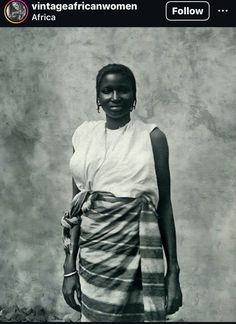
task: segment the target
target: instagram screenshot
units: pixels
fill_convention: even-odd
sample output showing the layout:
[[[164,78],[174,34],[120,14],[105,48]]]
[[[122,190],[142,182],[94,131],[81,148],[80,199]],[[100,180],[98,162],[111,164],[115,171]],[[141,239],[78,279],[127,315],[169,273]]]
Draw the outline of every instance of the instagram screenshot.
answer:
[[[236,88],[236,14],[233,0],[185,1],[149,0],[1,0],[0,5],[0,87],[1,139],[0,143],[1,189],[1,263],[0,322],[232,322],[236,320],[235,301],[235,262],[236,235],[234,220],[236,209]]]

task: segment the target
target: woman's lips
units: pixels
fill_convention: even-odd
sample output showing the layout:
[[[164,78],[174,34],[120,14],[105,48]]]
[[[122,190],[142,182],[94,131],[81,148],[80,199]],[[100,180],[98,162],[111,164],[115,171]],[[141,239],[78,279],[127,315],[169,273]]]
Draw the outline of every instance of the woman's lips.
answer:
[[[122,110],[122,106],[120,105],[116,105],[118,106],[110,106],[110,109],[113,111],[118,111]]]

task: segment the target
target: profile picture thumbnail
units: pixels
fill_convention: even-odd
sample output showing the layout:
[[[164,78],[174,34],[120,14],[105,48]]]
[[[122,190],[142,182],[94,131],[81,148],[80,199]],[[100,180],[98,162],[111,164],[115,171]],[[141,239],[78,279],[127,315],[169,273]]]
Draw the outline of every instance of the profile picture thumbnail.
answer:
[[[28,8],[25,2],[21,0],[10,0],[6,5],[4,9],[4,14],[7,20],[12,23],[17,24],[21,23],[27,18],[28,14]]]

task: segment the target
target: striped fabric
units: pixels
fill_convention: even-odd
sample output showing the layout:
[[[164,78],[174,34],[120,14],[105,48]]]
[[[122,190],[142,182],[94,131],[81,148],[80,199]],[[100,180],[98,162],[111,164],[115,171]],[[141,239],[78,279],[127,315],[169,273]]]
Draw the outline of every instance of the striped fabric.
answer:
[[[81,286],[82,321],[103,322],[138,322],[165,321],[165,314],[164,267],[162,246],[158,224],[158,216],[150,199],[144,193],[136,198],[118,198],[108,192],[92,192],[85,202],[82,208],[79,260],[79,270]]]

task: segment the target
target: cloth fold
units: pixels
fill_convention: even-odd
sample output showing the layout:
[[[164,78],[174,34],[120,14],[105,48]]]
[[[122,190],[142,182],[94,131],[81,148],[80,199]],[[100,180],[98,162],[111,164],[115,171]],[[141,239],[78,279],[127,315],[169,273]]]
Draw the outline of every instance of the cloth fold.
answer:
[[[70,231],[74,226],[80,223],[81,219],[82,211],[82,207],[84,203],[88,197],[90,193],[90,191],[80,191],[79,193],[74,196],[71,202],[70,209],[69,211],[66,211],[61,219],[61,224],[63,229],[62,232],[62,238],[64,246],[64,250],[68,253],[71,253],[71,248]]]

